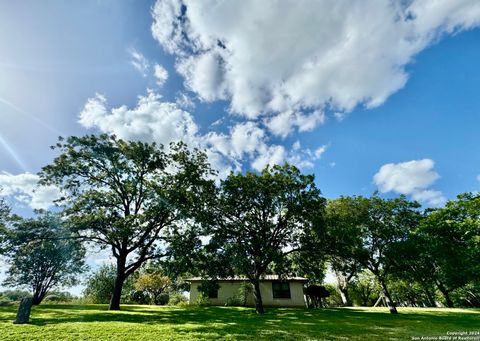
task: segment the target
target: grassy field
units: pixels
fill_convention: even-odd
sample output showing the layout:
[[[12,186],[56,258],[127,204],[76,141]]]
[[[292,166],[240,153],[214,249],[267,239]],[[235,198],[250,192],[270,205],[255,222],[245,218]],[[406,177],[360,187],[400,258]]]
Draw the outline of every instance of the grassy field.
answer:
[[[301,309],[269,308],[264,316],[257,316],[251,308],[221,307],[168,307],[123,305],[122,311],[110,312],[105,305],[43,305],[33,308],[30,325],[14,325],[16,306],[0,307],[0,340],[168,340],[215,339],[236,340],[242,339],[283,340],[410,340],[424,337],[447,336],[452,332],[480,332],[480,309],[428,309],[400,308],[397,316],[389,314],[386,308],[347,308],[312,310]],[[480,340],[480,335],[476,334],[469,340]]]

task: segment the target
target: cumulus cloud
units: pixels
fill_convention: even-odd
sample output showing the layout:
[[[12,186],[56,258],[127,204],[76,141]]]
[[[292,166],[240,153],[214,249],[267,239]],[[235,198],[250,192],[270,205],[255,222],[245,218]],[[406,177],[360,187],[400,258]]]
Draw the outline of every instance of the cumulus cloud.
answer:
[[[11,197],[18,202],[27,205],[33,209],[48,209],[54,205],[53,201],[61,197],[61,192],[56,186],[39,186],[38,183],[39,178],[37,174],[25,173],[14,175],[3,171],[0,175],[0,186],[1,190],[0,195]]]
[[[79,121],[82,125],[88,128],[95,127],[106,133],[113,134],[125,139],[152,141],[164,144],[174,141],[182,140],[189,144],[195,144],[196,136],[198,128],[191,114],[179,108],[176,103],[164,102],[161,100],[161,96],[152,91],[148,91],[147,95],[138,97],[137,107],[130,109],[124,105],[110,110],[107,106],[107,101],[105,97],[99,94],[88,100],[80,114]]]
[[[284,138],[291,134],[296,127],[299,132],[311,131],[317,126],[325,122],[325,116],[323,112],[319,110],[317,110],[309,114],[304,114],[301,112],[295,112],[287,111],[276,115],[272,117],[265,120],[265,124],[273,134]]]
[[[409,78],[405,68],[417,54],[444,35],[480,26],[480,3],[476,0],[447,0],[425,1],[421,0],[361,1],[334,0],[301,2],[297,1],[276,1],[158,0],[153,9],[152,34],[165,50],[175,56],[177,71],[185,78],[185,85],[203,101],[230,100],[230,110],[251,120],[266,116],[267,127],[276,135],[287,136],[295,125],[300,130],[310,130],[324,121],[322,111],[329,110],[339,119],[358,105],[373,107],[380,105],[392,94],[404,86]],[[318,110],[314,116],[298,113]],[[291,122],[290,127],[284,120]]]
[[[264,166],[286,162],[292,163],[302,168],[312,167],[314,161],[320,158],[326,147],[323,146],[314,151],[307,148],[302,150],[298,141],[289,150],[280,145],[271,143],[270,138],[265,129],[256,122],[251,121],[239,122],[230,127],[228,132],[218,132],[212,131],[201,134],[192,114],[181,108],[180,104],[163,101],[161,96],[150,90],[143,96],[139,96],[136,106],[132,108],[122,106],[115,108],[109,108],[106,98],[100,94],[88,99],[79,116],[79,123],[88,128],[96,128],[105,133],[114,134],[124,139],[137,140],[160,143],[166,145],[173,141],[184,141],[190,146],[206,150],[210,161],[215,168],[220,171],[220,177],[226,176],[231,170],[239,171],[245,162],[250,162],[250,166],[256,170],[261,170]]]
[[[414,160],[397,164],[391,163],[383,165],[373,178],[374,182],[378,187],[380,191],[384,193],[389,192],[394,192],[399,194],[410,195],[415,200],[422,202],[426,202],[433,205],[440,205],[445,203],[446,199],[440,191],[436,191],[429,188],[434,182],[440,178],[439,174],[434,171],[434,161],[430,159],[425,159],[421,160]]]

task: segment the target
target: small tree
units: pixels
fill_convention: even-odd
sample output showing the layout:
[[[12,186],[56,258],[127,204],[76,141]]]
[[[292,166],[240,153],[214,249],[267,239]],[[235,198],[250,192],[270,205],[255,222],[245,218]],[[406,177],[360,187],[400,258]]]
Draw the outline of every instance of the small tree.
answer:
[[[33,296],[33,304],[37,305],[41,303],[47,293],[53,288],[61,286],[70,286],[77,283],[77,275],[86,269],[84,262],[85,251],[81,244],[73,238],[57,215],[46,213],[34,219],[25,219],[16,223],[10,233],[10,242],[11,246],[9,260],[10,267],[7,272],[7,277],[4,283],[10,286],[25,286],[31,288]]]
[[[313,229],[318,228],[319,221],[318,217],[324,206],[325,202],[315,184],[313,175],[302,175],[296,167],[288,165],[265,168],[260,174],[249,172],[245,174],[231,175],[221,183],[217,204],[212,209],[212,221],[207,233],[212,236],[210,242],[224,259],[228,259],[231,266],[236,273],[246,276],[253,286],[257,313],[264,314],[264,309],[260,289],[260,279],[272,263],[283,264],[284,258],[288,255],[302,250],[308,237]]]
[[[94,272],[89,275],[85,283],[86,286],[83,292],[84,296],[93,303],[100,304],[105,304],[110,302],[114,291],[116,274],[116,265],[105,264],[101,266]],[[134,293],[134,282],[135,278],[134,274],[125,281],[120,302],[130,301],[130,294]]]
[[[170,245],[177,245],[174,240],[183,239],[184,235],[191,236],[190,230],[195,226],[188,218],[193,216],[202,210],[202,200],[214,185],[212,181],[206,179],[212,172],[207,162],[206,155],[196,150],[192,152],[182,143],[171,144],[167,153],[161,145],[121,140],[113,136],[103,135],[97,136],[91,135],[82,137],[70,137],[65,142],[62,138],[53,148],[62,151],[52,164],[44,167],[41,174],[43,184],[55,184],[64,191],[65,196],[60,202],[66,206],[66,216],[69,220],[74,231],[84,240],[96,243],[103,248],[109,248],[116,261],[116,276],[114,289],[109,309],[118,311],[124,282],[148,260],[164,258],[171,253]]]
[[[167,289],[171,283],[169,277],[165,276],[159,272],[153,272],[151,273],[145,272],[140,274],[138,278],[135,282],[135,288],[139,291],[145,292],[150,298],[151,303],[158,305],[161,304],[161,295],[166,292]]]

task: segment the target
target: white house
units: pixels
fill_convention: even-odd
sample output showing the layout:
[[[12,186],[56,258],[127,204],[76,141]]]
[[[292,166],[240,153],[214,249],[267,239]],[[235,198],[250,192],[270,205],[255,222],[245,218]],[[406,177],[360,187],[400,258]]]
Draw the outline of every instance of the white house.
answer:
[[[305,307],[306,303],[304,293],[304,285],[307,281],[307,278],[297,277],[291,277],[280,279],[278,275],[266,275],[260,281],[260,290],[264,306],[291,307]],[[232,298],[238,295],[242,284],[249,281],[245,278],[241,277],[234,277],[225,279],[218,280],[219,288],[218,290],[209,294],[209,300],[211,305],[225,305],[227,299]],[[202,278],[198,277],[187,279],[190,283],[190,305],[196,302],[200,294],[197,287],[202,283]],[[247,296],[247,306],[253,306],[255,304],[253,292]]]

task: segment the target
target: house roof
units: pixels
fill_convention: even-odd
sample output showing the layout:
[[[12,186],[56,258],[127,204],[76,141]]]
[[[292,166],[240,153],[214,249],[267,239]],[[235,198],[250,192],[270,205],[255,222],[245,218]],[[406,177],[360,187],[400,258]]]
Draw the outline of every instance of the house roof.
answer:
[[[307,282],[308,280],[307,278],[301,277],[281,277],[278,275],[265,275],[260,278],[260,281],[274,281],[279,280],[290,281],[294,281]],[[219,279],[216,280],[220,282],[223,281],[248,281],[248,278],[239,276],[234,276],[236,277],[230,277]],[[199,277],[193,277],[185,279],[187,281],[193,282],[205,280],[205,278]]]

